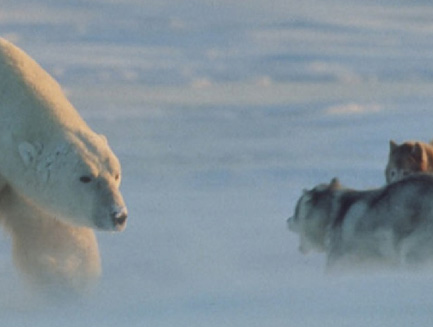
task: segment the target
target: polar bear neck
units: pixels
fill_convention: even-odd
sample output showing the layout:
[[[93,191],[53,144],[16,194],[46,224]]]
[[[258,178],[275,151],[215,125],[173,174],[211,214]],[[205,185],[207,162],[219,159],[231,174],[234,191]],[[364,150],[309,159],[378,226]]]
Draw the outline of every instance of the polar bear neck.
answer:
[[[26,131],[31,135],[35,129],[41,138],[41,131],[46,131],[47,137],[57,132],[55,128],[59,130],[73,129],[77,126],[86,126],[85,123],[67,99],[58,83],[42,68],[31,58],[24,52],[7,41],[0,38],[0,128],[13,131]],[[48,128],[41,129],[44,124]],[[49,122],[56,121],[55,125]]]

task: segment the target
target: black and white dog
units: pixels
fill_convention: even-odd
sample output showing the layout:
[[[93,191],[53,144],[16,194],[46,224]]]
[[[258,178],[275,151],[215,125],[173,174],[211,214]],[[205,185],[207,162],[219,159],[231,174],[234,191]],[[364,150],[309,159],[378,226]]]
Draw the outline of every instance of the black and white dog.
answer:
[[[342,187],[335,177],[329,184],[321,184],[311,190],[305,191],[297,203],[294,216],[288,219],[289,229],[300,236],[300,251],[305,254],[310,250],[325,252],[327,256],[327,268],[342,267],[366,267],[371,264],[378,265],[382,267],[415,266],[433,263],[433,176],[426,174],[414,174],[378,189],[365,191],[359,191]]]

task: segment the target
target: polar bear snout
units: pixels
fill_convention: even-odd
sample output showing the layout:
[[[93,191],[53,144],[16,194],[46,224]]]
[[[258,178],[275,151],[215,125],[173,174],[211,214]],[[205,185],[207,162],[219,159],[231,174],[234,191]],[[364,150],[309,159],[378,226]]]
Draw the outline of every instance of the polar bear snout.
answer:
[[[126,222],[128,214],[126,207],[116,207],[111,213],[112,222],[115,229],[116,230],[120,231],[124,229],[126,225]]]

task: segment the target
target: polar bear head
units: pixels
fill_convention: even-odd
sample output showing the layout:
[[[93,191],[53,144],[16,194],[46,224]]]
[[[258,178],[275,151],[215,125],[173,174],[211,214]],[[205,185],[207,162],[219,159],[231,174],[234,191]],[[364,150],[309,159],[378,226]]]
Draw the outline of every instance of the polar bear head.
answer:
[[[125,226],[127,211],[119,189],[121,175],[119,162],[109,147],[105,138],[92,131],[65,96],[60,86],[49,74],[24,52],[7,41],[0,38],[0,109],[1,113],[0,126],[0,149],[2,153],[0,157],[0,190],[7,185],[13,190],[41,209],[48,211],[59,219],[73,224],[107,230],[122,230]]]
[[[20,143],[18,151],[25,169],[24,178],[25,187],[20,191],[35,203],[54,214],[60,219],[73,224],[104,230],[122,231],[126,224],[127,210],[119,188],[121,180],[121,168],[118,160],[109,147],[105,137],[90,131],[65,131],[61,137],[52,137],[60,142],[37,143],[25,142]]]

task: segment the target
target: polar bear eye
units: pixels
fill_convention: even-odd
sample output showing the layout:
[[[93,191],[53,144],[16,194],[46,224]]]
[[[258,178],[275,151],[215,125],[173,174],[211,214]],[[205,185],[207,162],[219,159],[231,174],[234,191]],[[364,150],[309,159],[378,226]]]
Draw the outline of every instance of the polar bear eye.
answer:
[[[89,176],[81,176],[80,179],[81,182],[84,183],[88,183],[92,181],[92,178]]]
[[[115,180],[118,181],[120,178],[120,174],[116,174],[115,176]]]

